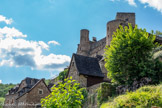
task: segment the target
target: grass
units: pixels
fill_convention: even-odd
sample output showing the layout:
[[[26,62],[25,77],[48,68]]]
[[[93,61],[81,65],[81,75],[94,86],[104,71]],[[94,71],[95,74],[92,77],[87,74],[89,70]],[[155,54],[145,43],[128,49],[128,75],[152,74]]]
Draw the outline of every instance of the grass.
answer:
[[[145,86],[140,88],[134,92],[127,92],[126,94],[120,95],[111,100],[110,100],[107,102],[102,104],[101,107],[102,108],[150,108],[154,106],[158,107],[156,108],[161,108],[162,106],[162,84],[155,86]]]

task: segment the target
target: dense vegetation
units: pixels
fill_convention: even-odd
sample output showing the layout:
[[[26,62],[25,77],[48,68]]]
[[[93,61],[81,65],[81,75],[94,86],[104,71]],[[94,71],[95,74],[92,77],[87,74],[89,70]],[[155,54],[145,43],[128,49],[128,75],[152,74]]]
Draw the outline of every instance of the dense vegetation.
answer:
[[[0,108],[3,108],[3,104],[5,99],[2,97],[0,97]]]
[[[110,102],[104,103],[102,104],[101,108],[150,108],[154,106],[156,106],[156,108],[158,108],[162,107],[162,83],[161,85],[155,86],[145,86],[139,89],[134,92],[127,92],[126,94],[122,95],[119,96],[111,100],[108,101]]]
[[[4,98],[8,91],[9,90],[15,86],[14,84],[0,84],[0,108],[2,108],[3,103],[5,99]]]
[[[115,83],[125,85],[131,85],[135,79],[137,81],[144,77],[147,77],[152,79],[152,83],[159,83],[159,76],[161,72],[162,74],[161,68],[159,64],[160,63],[153,59],[152,54],[152,49],[156,47],[157,45],[154,43],[155,39],[155,35],[151,34],[150,34],[144,29],[138,29],[136,24],[135,28],[132,28],[132,27],[129,23],[129,27],[125,26],[124,29],[121,25],[114,33],[111,43],[109,48],[108,46],[105,52],[105,59],[106,63],[105,66],[108,71],[108,77]]]
[[[64,82],[60,82],[56,88],[55,84],[52,88],[52,91],[50,95],[45,98],[41,100],[42,107],[51,108],[81,108],[82,105],[84,100],[84,93],[86,92],[81,92],[84,90],[79,88],[79,83],[75,83],[77,82],[71,78],[69,79],[65,79]]]
[[[0,84],[0,97],[5,97],[5,96],[8,91],[9,90],[15,86],[15,84]]]
[[[58,79],[63,81],[66,77],[67,75],[68,69],[65,69],[65,70],[59,73]]]
[[[162,32],[160,31],[156,30],[155,34],[158,35],[162,35]]]

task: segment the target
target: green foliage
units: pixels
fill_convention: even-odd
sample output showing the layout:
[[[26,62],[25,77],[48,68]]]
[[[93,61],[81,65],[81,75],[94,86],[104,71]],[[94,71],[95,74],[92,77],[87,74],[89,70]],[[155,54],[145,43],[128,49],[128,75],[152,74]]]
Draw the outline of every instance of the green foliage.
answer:
[[[162,67],[161,69],[162,65],[162,46],[160,46],[156,48],[153,50],[153,58],[156,64],[156,68],[154,68],[158,71],[159,81],[162,82]]]
[[[160,46],[156,48],[153,50],[153,57],[154,59],[158,59],[158,60],[162,59],[162,46]]]
[[[60,82],[56,88],[55,84],[52,88],[52,91],[50,95],[45,98],[41,100],[42,107],[51,108],[81,108],[82,104],[83,99],[84,101],[84,95],[83,97],[82,91],[83,90],[79,89],[79,83],[75,83],[77,82],[71,78],[69,79],[65,79],[64,82],[65,83],[61,82]]]
[[[101,105],[102,102],[107,101],[109,96],[115,95],[115,86],[112,85],[112,84],[104,82],[105,83],[101,83],[100,88],[98,88],[97,99],[97,104],[100,105]]]
[[[152,58],[151,52],[153,48],[155,48],[156,45],[154,43],[155,39],[155,35],[149,34],[147,33],[145,29],[138,29],[136,24],[135,28],[132,28],[131,24],[129,24],[129,27],[125,26],[124,29],[121,25],[114,33],[113,38],[110,44],[110,47],[107,47],[105,53],[105,59],[106,63],[105,66],[108,71],[108,77],[115,83],[124,85],[131,85],[133,82],[133,80],[138,80],[144,77],[146,77],[151,78],[153,83],[158,83],[159,79],[157,78],[158,76],[158,71],[156,64]]]
[[[84,101],[83,99],[82,104],[84,104],[87,100],[88,96],[88,92],[86,88],[80,88],[80,90],[83,96],[84,96]]]
[[[0,97],[0,108],[3,108],[3,106],[5,99],[2,97]]]
[[[16,85],[13,84],[0,84],[0,97],[5,97],[6,93],[12,88]]]
[[[160,86],[145,86],[139,89],[134,92],[127,92],[127,94],[121,95],[115,98],[111,101],[102,104],[101,108],[151,108],[152,106],[161,107],[162,107],[162,85],[158,85]]]
[[[63,81],[66,77],[68,70],[68,69],[63,70],[65,71],[60,72],[58,77],[60,81],[61,79]]]
[[[46,79],[45,81],[46,85],[49,85],[50,81],[50,79]]]
[[[155,34],[159,36],[160,35],[162,35],[162,32],[157,30],[156,30]]]

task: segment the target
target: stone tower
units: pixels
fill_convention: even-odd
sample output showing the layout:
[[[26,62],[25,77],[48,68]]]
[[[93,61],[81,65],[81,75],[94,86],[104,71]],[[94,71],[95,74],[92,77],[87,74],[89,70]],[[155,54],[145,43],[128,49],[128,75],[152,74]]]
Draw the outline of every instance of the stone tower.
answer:
[[[80,32],[80,44],[78,44],[78,48],[77,53],[79,53],[81,55],[88,56],[89,54],[90,47],[89,34],[89,30],[85,29],[82,29]]]
[[[129,22],[130,23],[131,23],[134,28],[135,26],[135,13],[117,13],[116,18],[117,19],[108,22],[107,25],[107,30],[106,41],[106,45],[110,45],[110,43],[112,39],[113,32],[117,31],[115,30],[120,26],[118,25],[127,26]]]

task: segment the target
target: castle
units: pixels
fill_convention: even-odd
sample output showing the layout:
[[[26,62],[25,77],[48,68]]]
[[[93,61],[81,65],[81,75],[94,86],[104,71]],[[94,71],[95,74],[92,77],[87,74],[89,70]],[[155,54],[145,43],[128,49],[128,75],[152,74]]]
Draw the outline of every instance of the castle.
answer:
[[[89,39],[89,31],[86,29],[82,29],[80,32],[80,43],[78,44],[77,53],[75,54],[73,54],[69,68],[68,74],[67,77],[68,77],[72,76],[73,78],[74,79],[78,81],[82,87],[89,87],[93,85],[97,84],[101,82],[107,82],[111,81],[107,78],[107,71],[104,66],[105,63],[104,58],[104,50],[106,46],[110,46],[110,43],[112,39],[113,31],[114,33],[119,26],[120,25],[124,27],[124,26],[128,26],[128,23],[131,23],[134,28],[135,26],[135,13],[117,13],[115,20],[109,21],[107,24],[107,30],[106,37],[98,41],[97,40],[95,36],[91,42]],[[162,37],[159,37],[157,36],[155,41],[160,42],[158,43],[162,44]]]
[[[112,39],[113,31],[114,33],[119,26],[119,25],[126,26],[128,26],[128,23],[131,23],[134,28],[135,26],[135,13],[117,13],[116,18],[117,19],[108,22],[107,25],[107,32],[106,37],[98,41],[97,40],[95,36],[91,42],[89,39],[89,31],[86,29],[82,29],[80,32],[80,42],[78,46],[76,54],[73,54],[68,71],[67,77],[71,77],[72,75],[72,78],[80,83],[81,87],[85,87],[89,88],[89,91],[94,89],[93,84],[94,86],[102,82],[110,82],[110,79],[107,78],[107,71],[104,66],[105,63],[104,58],[104,50],[106,46],[109,46]],[[5,100],[5,104],[10,106],[4,106],[4,108],[40,108],[41,106],[40,99],[45,97],[49,95],[50,94],[50,90],[45,83],[43,78],[41,80],[30,78],[25,78],[25,79],[21,81],[22,82],[10,90],[6,96]],[[157,36],[155,41],[161,44],[162,44],[162,37]],[[28,103],[28,104],[24,106],[23,102],[24,103]],[[95,90],[98,87],[96,86]],[[55,81],[54,84],[56,85]],[[49,86],[52,87],[53,85]]]

